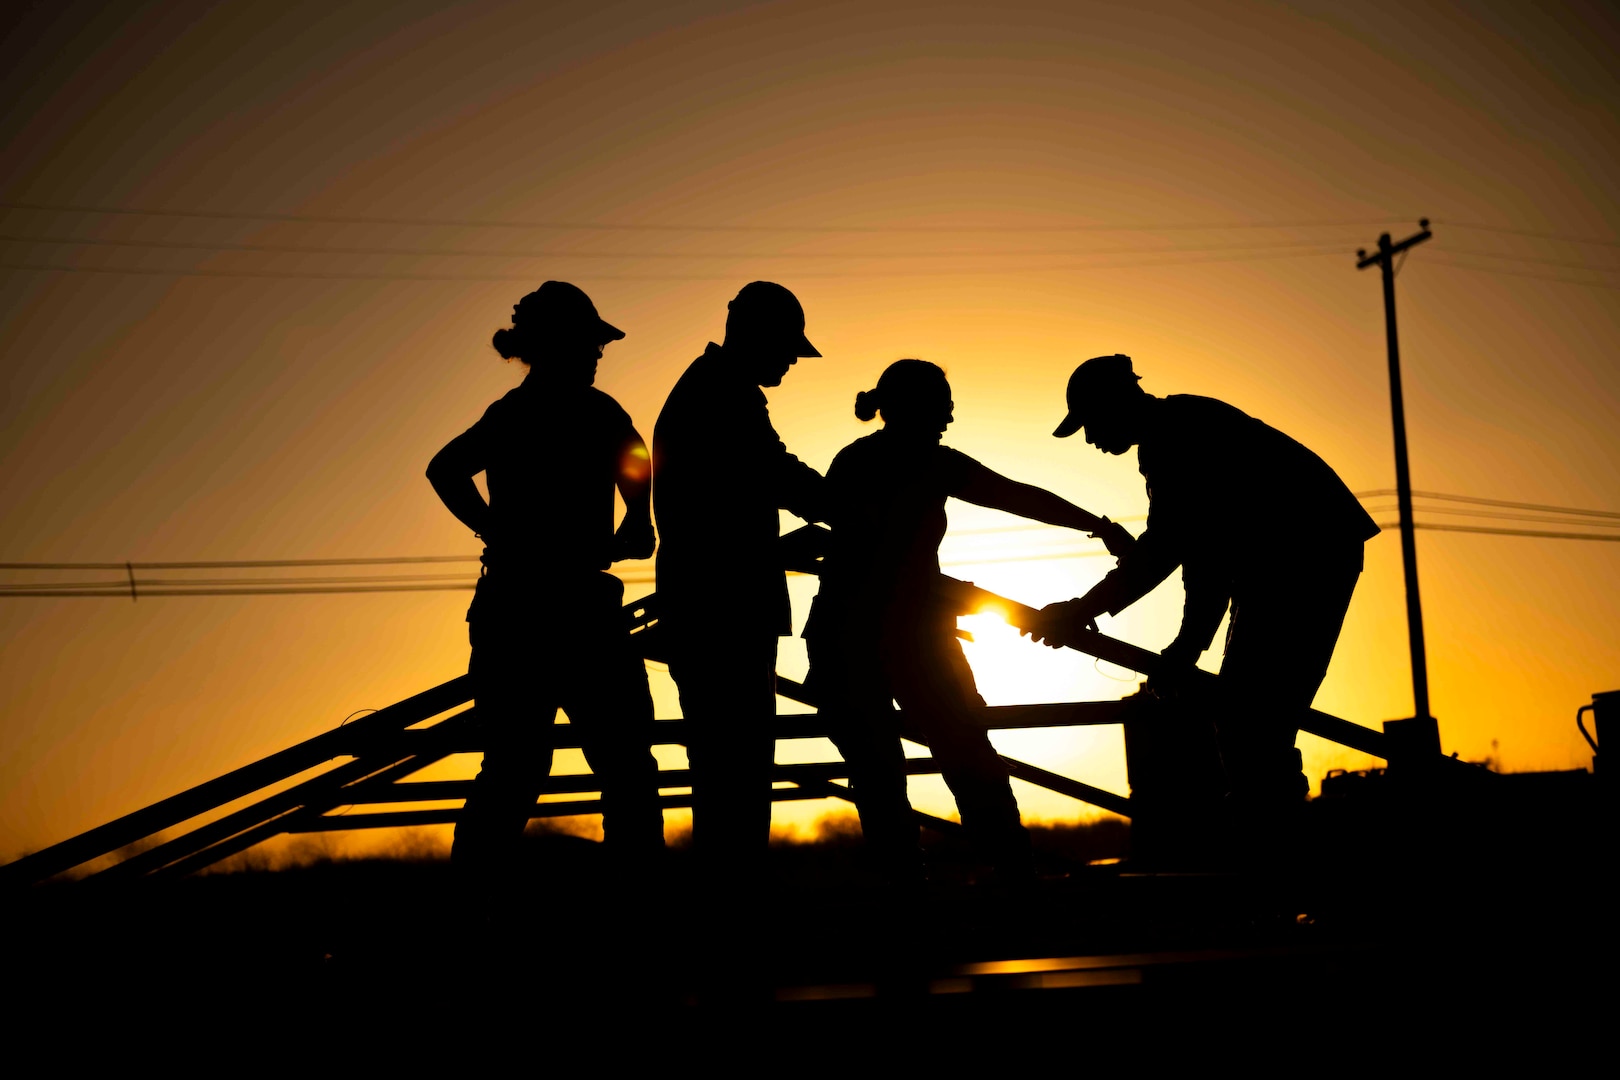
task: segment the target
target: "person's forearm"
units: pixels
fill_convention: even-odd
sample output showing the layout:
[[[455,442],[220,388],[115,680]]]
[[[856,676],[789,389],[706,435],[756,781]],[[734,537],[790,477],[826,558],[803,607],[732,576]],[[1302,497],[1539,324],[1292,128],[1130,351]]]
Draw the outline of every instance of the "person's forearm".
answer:
[[[1029,519],[1091,533],[1101,527],[1104,519],[1044,489],[1015,482],[1012,487],[1017,491],[1019,507],[1005,506],[1001,508]]]
[[[1104,519],[1087,511],[1044,489],[1011,480],[989,469],[975,468],[962,488],[955,494],[966,501],[1045,523],[1092,533],[1103,525]]]
[[[1088,595],[1100,610],[1112,615],[1117,614],[1146,595],[1164,581],[1180,562],[1178,557],[1154,541],[1150,532],[1143,534],[1131,556],[1104,578]]]
[[[808,522],[825,522],[828,510],[827,501],[828,489],[823,476],[791,454],[786,454],[780,480],[780,489],[783,493],[781,506]]]
[[[1172,645],[1173,649],[1195,659],[1208,649],[1230,600],[1221,589],[1212,590],[1189,588],[1186,596],[1181,627]]]
[[[488,540],[489,508],[471,477],[461,476],[449,476],[429,470],[428,478],[438,496],[450,512],[476,535]]]

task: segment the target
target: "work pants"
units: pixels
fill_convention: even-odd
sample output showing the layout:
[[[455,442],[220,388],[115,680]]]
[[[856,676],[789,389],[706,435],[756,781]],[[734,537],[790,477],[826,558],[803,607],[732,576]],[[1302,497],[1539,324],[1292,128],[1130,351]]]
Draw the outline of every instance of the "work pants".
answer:
[[[774,632],[720,625],[706,626],[688,619],[679,624],[679,637],[670,644],[670,672],[678,688],[681,710],[689,731],[687,747],[693,794],[693,850],[699,862],[710,875],[749,877],[762,873],[771,825],[777,636]]]
[[[648,742],[653,709],[644,663],[632,646],[621,606],[623,584],[603,573],[578,582],[534,588],[506,587],[492,577],[483,578],[468,620],[472,652],[469,665],[480,732],[485,746],[482,766],[456,826],[452,857],[458,864],[493,868],[514,857],[552,763],[554,746],[562,733],[577,735],[602,792],[603,827],[609,850],[633,858],[663,849],[663,823],[658,798],[658,769]],[[565,729],[554,722],[560,707],[571,724]]]
[[[964,830],[981,853],[1004,871],[1027,872],[1031,850],[1006,769],[989,740],[984,724],[986,706],[952,626],[946,623],[894,629],[877,641],[824,626],[808,642],[811,667],[808,686],[818,695],[821,712],[833,720],[833,740],[850,769],[852,787],[866,842],[873,853],[904,875],[918,864],[918,829],[908,797],[902,736],[927,745],[957,804]]]
[[[1258,806],[1302,800],[1310,788],[1295,744],[1300,714],[1309,709],[1328,669],[1362,565],[1360,545],[1308,561],[1298,560],[1275,567],[1263,582],[1241,583],[1235,588],[1225,652],[1220,671],[1223,697],[1217,716],[1217,734],[1232,800]]]

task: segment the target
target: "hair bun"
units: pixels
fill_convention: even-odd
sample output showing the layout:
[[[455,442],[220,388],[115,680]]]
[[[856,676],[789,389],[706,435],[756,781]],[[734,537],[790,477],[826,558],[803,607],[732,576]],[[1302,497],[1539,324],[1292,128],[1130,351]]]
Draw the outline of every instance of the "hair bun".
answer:
[[[521,348],[517,331],[513,327],[496,330],[492,338],[492,345],[500,356],[508,360],[519,357]]]
[[[860,392],[856,395],[855,404],[855,415],[862,421],[870,421],[876,417],[880,407],[878,391],[874,389]]]

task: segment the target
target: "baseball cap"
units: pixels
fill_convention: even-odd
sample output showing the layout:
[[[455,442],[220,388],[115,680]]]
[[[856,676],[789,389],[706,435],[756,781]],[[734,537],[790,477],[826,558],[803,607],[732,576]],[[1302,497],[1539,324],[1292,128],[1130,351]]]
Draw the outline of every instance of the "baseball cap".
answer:
[[[593,303],[584,291],[569,282],[551,280],[545,282],[536,290],[523,297],[513,309],[513,323],[515,327],[542,332],[576,332],[591,335],[593,341],[603,344],[625,338],[624,332],[601,319]]]
[[[1066,393],[1068,413],[1052,434],[1056,437],[1063,438],[1071,436],[1087,423],[1091,407],[1101,398],[1105,399],[1110,393],[1131,385],[1140,378],[1132,369],[1131,358],[1123,354],[1113,354],[1092,358],[1079,365],[1069,378]]]
[[[800,357],[818,357],[822,355],[809,341],[805,334],[805,315],[801,304],[790,290],[774,282],[754,281],[745,285],[728,305],[727,333],[741,330],[751,339],[784,340],[794,350],[793,355]]]

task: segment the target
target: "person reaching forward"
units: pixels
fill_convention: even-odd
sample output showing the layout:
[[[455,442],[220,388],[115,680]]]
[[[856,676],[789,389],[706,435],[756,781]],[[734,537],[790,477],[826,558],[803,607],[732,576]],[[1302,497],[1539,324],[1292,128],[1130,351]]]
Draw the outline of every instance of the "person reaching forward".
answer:
[[[956,635],[957,610],[939,592],[938,548],[946,530],[945,502],[950,497],[1099,536],[1117,556],[1132,543],[1124,529],[1039,488],[1012,481],[960,452],[941,445],[941,436],[954,418],[951,389],[942,368],[922,360],[905,358],[887,367],[874,389],[857,395],[856,416],[865,421],[881,414],[885,426],[839,451],[827,474],[831,546],[821,572],[821,587],[805,630],[811,665],[806,685],[835,725],[834,741],[848,765],[865,841],[877,860],[902,879],[919,872],[918,830],[908,801],[901,735],[927,743],[957,803],[963,825],[984,858],[1013,880],[1030,873],[1029,841],[1005,770],[983,727],[985,705]],[[903,730],[892,705],[897,701],[905,715]]]

